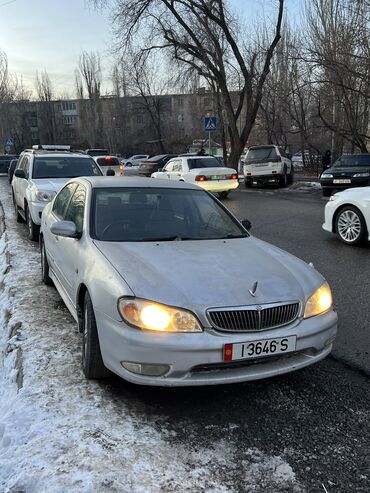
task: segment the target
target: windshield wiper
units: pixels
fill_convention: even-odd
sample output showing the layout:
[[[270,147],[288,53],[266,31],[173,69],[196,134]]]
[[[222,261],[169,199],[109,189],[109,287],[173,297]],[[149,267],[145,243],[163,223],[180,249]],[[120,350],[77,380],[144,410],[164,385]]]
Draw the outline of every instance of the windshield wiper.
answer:
[[[142,241],[149,242],[154,241],[152,242],[159,241],[182,241],[191,240],[195,238],[189,237],[176,235],[176,236],[161,237],[145,238],[138,241]]]

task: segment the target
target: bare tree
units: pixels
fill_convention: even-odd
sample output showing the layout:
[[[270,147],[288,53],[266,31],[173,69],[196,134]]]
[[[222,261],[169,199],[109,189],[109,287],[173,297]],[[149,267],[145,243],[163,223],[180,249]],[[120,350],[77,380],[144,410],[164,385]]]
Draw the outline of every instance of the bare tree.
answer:
[[[143,52],[159,49],[169,50],[175,60],[191,67],[205,80],[214,84],[220,93],[225,114],[231,149],[229,162],[232,166],[236,166],[252,129],[261,101],[264,83],[269,72],[271,60],[281,36],[281,30],[284,0],[279,0],[277,18],[270,41],[265,47],[252,47],[241,34],[244,30],[239,26],[236,18],[227,7],[225,0],[117,0],[112,3],[122,48],[137,47]],[[229,77],[233,66],[237,68],[241,83],[236,102],[232,94],[234,88]],[[95,4],[111,4],[110,0],[95,0]],[[244,107],[246,109],[239,129],[238,120]]]
[[[42,143],[49,144],[55,143],[56,135],[56,122],[54,104],[54,93],[51,80],[47,72],[48,71],[43,71],[40,76],[36,72],[36,79],[35,83],[38,101],[39,125],[39,134],[40,134]]]

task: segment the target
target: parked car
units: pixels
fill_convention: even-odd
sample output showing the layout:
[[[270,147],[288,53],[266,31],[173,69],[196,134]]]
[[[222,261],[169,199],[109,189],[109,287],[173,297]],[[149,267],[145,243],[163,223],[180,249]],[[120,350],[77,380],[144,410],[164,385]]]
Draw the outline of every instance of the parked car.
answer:
[[[236,170],[222,166],[220,162],[215,158],[211,156],[201,156],[190,154],[192,155],[182,155],[170,160],[163,169],[151,175],[152,178],[162,179],[192,183],[201,187],[210,192],[218,193],[221,198],[227,197],[230,192],[238,187],[239,184]]]
[[[249,148],[245,156],[243,173],[246,187],[250,187],[254,185],[278,184],[279,186],[284,187],[293,182],[294,172],[294,168],[291,161],[286,155],[284,150],[280,147],[273,145],[264,145],[262,146],[253,146]]]
[[[86,149],[84,152],[89,155],[92,156],[108,156],[109,154],[109,150],[107,149]]]
[[[8,171],[9,166],[11,161],[18,158],[18,155],[2,154],[4,155],[0,155],[0,172],[1,174],[5,173],[5,175]]]
[[[113,170],[116,176],[121,174],[121,167],[119,158],[115,156],[109,155],[103,155],[101,156],[93,156],[93,158],[97,164],[101,167],[103,172],[106,174],[108,170]]]
[[[12,183],[12,194],[17,222],[26,221],[28,228],[29,238],[34,241],[38,240],[42,212],[46,204],[51,201],[62,186],[71,178],[79,176],[87,176],[92,175],[99,176],[103,174],[100,168],[90,156],[78,153],[74,153],[67,151],[60,151],[42,150],[42,146],[37,146],[37,149],[29,149],[22,152],[14,172]],[[54,150],[59,146],[53,146]]]
[[[332,166],[323,172],[320,179],[323,195],[327,197],[331,195],[334,191],[338,191],[353,187],[362,187],[370,185],[370,154],[351,154],[343,155]]]
[[[323,225],[323,229],[331,233],[335,233],[340,240],[350,245],[354,245],[358,244],[364,240],[370,240],[370,186],[365,187],[348,189],[339,193],[332,195],[325,208],[325,221]]]
[[[150,158],[146,160],[141,161],[139,165],[139,175],[143,176],[150,177],[152,173],[156,172],[160,169],[162,169],[169,160],[177,156],[173,154],[160,154],[162,155],[157,155]]]
[[[12,159],[10,162],[8,169],[8,175],[9,183],[11,183],[13,178],[14,172],[15,169],[18,161],[18,159]]]
[[[130,157],[126,159],[122,159],[121,162],[125,167],[126,168],[135,166],[139,166],[140,162],[146,160],[150,158],[150,155],[144,155],[140,154],[138,155],[133,155]]]
[[[40,237],[42,278],[47,285],[53,282],[76,322],[82,335],[82,367],[87,378],[99,378],[107,375],[107,368],[128,381],[144,385],[179,386],[221,384],[265,378],[293,371],[318,362],[330,353],[337,329],[337,315],[333,309],[330,289],[324,278],[307,264],[275,247],[252,237],[248,231],[249,221],[240,222],[213,196],[200,188],[188,183],[142,178],[121,179],[90,176],[69,181],[43,211]]]

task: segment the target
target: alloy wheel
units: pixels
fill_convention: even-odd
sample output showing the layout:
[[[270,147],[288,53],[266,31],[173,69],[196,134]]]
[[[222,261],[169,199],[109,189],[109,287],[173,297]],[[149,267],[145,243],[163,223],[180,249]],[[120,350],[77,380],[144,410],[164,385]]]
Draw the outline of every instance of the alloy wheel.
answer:
[[[354,242],[359,239],[362,233],[362,227],[360,218],[356,212],[349,210],[344,210],[340,215],[338,219],[338,232],[341,238],[345,241],[350,243]]]

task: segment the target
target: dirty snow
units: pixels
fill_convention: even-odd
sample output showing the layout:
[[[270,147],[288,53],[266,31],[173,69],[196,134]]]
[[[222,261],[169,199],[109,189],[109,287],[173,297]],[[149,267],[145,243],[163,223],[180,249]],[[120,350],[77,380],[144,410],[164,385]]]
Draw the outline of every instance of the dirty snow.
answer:
[[[4,206],[7,229],[0,240],[0,491],[21,493],[112,492],[210,492],[225,493],[235,491],[232,478],[237,463],[232,445],[223,441],[198,446],[196,450],[187,443],[175,443],[172,439],[173,431],[167,430],[165,417],[145,414],[145,403],[120,398],[111,393],[109,384],[86,381],[80,369],[80,343],[73,319],[68,313],[55,290],[41,284],[38,247],[20,235],[14,221],[9,190],[5,180],[0,180],[0,197]],[[269,456],[252,447],[242,460],[245,491],[302,491],[290,466],[279,456]]]

